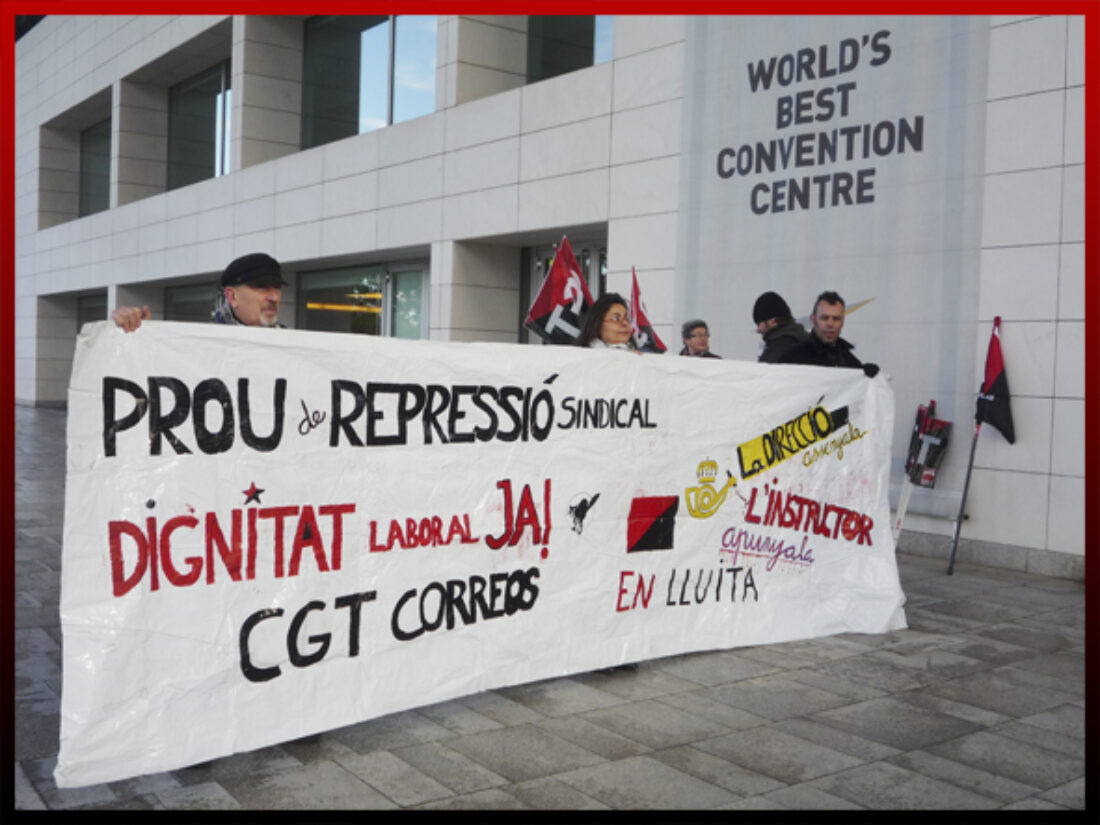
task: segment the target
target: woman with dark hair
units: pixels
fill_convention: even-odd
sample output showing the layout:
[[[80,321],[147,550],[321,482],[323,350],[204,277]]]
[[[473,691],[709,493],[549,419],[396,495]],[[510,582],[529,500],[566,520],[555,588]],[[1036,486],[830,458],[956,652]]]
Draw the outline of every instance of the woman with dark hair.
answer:
[[[573,344],[581,347],[622,349],[640,353],[633,338],[631,321],[625,299],[617,293],[606,293],[595,301],[584,317],[581,329]]]

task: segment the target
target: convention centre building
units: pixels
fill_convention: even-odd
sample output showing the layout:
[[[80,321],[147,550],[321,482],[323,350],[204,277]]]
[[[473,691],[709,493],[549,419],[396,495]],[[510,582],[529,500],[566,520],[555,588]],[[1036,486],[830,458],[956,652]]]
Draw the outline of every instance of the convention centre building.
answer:
[[[15,403],[64,406],[77,335],[85,323],[105,320],[116,306],[148,305],[155,320],[207,322],[219,274],[239,254],[267,251],[284,266],[282,323],[300,329],[442,341],[540,345],[523,323],[557,246],[567,237],[592,292],[629,294],[635,276],[652,323],[674,358],[686,319],[708,323],[712,349],[724,359],[756,360],[761,348],[751,310],[761,292],[777,291],[805,324],[818,294],[833,289],[847,301],[844,335],[892,384],[895,402],[891,502],[897,504],[916,411],[931,401],[953,430],[934,484],[913,490],[898,548],[947,559],[966,476],[977,396],[996,317],[1011,396],[1015,442],[986,426],[978,438],[958,558],[1068,578],[1083,578],[1085,538],[1085,18],[1081,16],[877,16],[47,15],[15,44]]]

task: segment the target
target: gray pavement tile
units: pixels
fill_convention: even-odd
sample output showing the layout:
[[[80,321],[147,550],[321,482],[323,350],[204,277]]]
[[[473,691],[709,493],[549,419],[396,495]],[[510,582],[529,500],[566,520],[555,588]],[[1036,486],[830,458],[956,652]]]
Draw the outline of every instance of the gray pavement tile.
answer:
[[[1020,801],[1037,793],[1039,789],[1033,786],[1000,776],[985,770],[938,756],[932,753],[920,750],[916,750],[896,756],[890,760],[895,765],[931,778],[936,779],[979,794],[1004,804]]]
[[[543,778],[507,786],[504,790],[532,809],[545,810],[610,810],[609,806],[585,794],[573,787],[555,778]]]
[[[499,728],[501,723],[475,711],[457,701],[449,701],[416,709],[418,713],[448,730],[458,735]]]
[[[1072,781],[1084,775],[1084,763],[1082,759],[1072,757],[1035,745],[984,731],[980,731],[960,738],[930,746],[925,749],[936,755],[1044,790]]]
[[[288,754],[303,764],[321,760],[336,761],[341,757],[359,752],[340,741],[332,732],[313,735],[283,743],[279,746]]]
[[[43,698],[35,701],[16,701],[14,711],[14,728],[15,758],[20,761],[42,759],[57,755],[60,731],[59,707],[56,703],[56,699]]]
[[[783,788],[766,794],[766,798],[777,803],[785,808],[797,810],[865,810],[864,806],[828,793],[809,784],[801,784]]]
[[[650,757],[638,756],[560,774],[556,778],[574,787],[583,793],[617,810],[665,810],[708,809],[733,801],[735,797],[726,790],[675,769]]]
[[[1078,653],[1060,652],[1041,655],[1019,660],[1013,663],[1013,667],[1044,674],[1055,677],[1060,681],[1084,685],[1085,679],[1085,666],[1084,657]]]
[[[1070,736],[1018,721],[1013,721],[990,729],[990,732],[1015,740],[1032,744],[1072,757],[1084,760],[1085,754],[1085,740],[1077,736]]]
[[[412,806],[453,796],[453,791],[390,752],[384,751],[375,751],[365,754],[351,754],[340,758],[337,763],[402,807]]]
[[[997,666],[1011,663],[1035,655],[1033,649],[988,638],[971,634],[961,636],[960,642],[951,650],[956,654]]]
[[[729,730],[709,718],[704,719],[662,703],[649,700],[597,710],[582,714],[582,718],[614,733],[654,749],[685,744],[701,738],[722,734]]]
[[[543,714],[513,700],[501,695],[495,691],[488,691],[458,699],[461,704],[505,726],[522,724],[535,721],[544,718]]]
[[[985,629],[975,634],[981,637],[1005,642],[1017,646],[1045,652],[1053,652],[1069,646],[1071,642],[1061,633],[1046,632],[1023,627],[1018,624],[1000,624],[995,627]]]
[[[998,802],[987,797],[883,761],[856,767],[814,780],[811,784],[827,793],[849,800],[866,808],[877,810],[985,810],[998,808]]]
[[[168,810],[155,794],[146,794],[124,798],[114,802],[94,803],[76,809],[83,812],[104,810],[117,811],[148,811],[155,810],[160,811]]]
[[[58,651],[60,647],[56,641],[43,628],[28,628],[24,629],[15,629],[14,634],[14,653],[16,660],[16,672],[19,672],[19,661],[22,657],[32,655]]]
[[[20,764],[16,762],[14,766],[14,810],[46,810],[47,806],[36,790]]]
[[[786,679],[833,694],[844,697],[849,701],[860,701],[887,695],[886,691],[859,681],[855,681],[842,674],[829,669],[831,665],[816,665],[811,667],[787,671],[782,674]]]
[[[182,784],[186,786],[208,781],[225,781],[238,779],[244,777],[256,777],[274,774],[301,766],[300,762],[278,745],[230,755],[172,771],[172,775]]]
[[[945,602],[932,602],[918,606],[906,607],[906,616],[908,623],[911,628],[930,633],[941,632],[971,632],[979,630],[987,623],[942,612],[936,608]]]
[[[1086,780],[1082,777],[1059,786],[1047,790],[1038,795],[1039,799],[1055,803],[1069,809],[1076,809],[1083,810],[1085,806]]]
[[[900,654],[897,650],[881,651],[867,658],[910,670],[922,684],[942,679],[947,679],[988,670],[994,666],[982,660],[962,655],[955,651],[943,649],[934,649]]]
[[[654,663],[657,668],[666,673],[698,685],[713,686],[725,684],[766,674],[778,672],[780,668],[745,657],[729,651],[717,651],[713,652],[663,658]]]
[[[788,654],[809,659],[816,663],[833,661],[867,653],[872,648],[866,643],[873,638],[866,634],[844,634],[831,636],[810,638],[783,643],[783,650]]]
[[[557,678],[496,690],[503,696],[533,709],[546,716],[562,716],[627,702],[622,697],[581,683],[570,678]]]
[[[753,796],[740,799],[734,801],[717,807],[716,810],[724,811],[731,810],[754,810],[758,811],[765,810],[777,811],[784,810],[790,810],[779,803],[767,797],[761,796]]]
[[[820,661],[803,654],[796,652],[789,643],[782,643],[770,646],[756,646],[738,649],[739,657],[769,666],[774,669],[771,672],[780,672],[814,665]],[[765,675],[764,673],[754,675]]]
[[[1032,609],[1029,613],[1076,606],[1082,602],[1083,583],[1066,582],[1067,587],[1054,589],[1042,586],[1039,582],[1046,581],[1037,577],[1029,577],[1025,583],[1000,589],[992,593],[985,594],[982,598],[995,599],[1008,603],[1015,603]]]
[[[170,772],[160,772],[160,773],[144,775],[120,781],[108,783],[119,799],[123,799],[156,793],[160,791],[182,787],[179,779]]]
[[[706,689],[704,693],[709,697],[773,721],[797,716],[808,715],[818,711],[847,704],[849,700],[845,697],[797,682],[784,676],[766,676],[729,685]]]
[[[447,741],[447,745],[472,759],[497,774],[513,782],[519,782],[551,775],[602,762],[602,757],[559,738],[531,724],[467,735]]]
[[[455,796],[448,799],[424,804],[417,807],[417,810],[526,810],[531,807],[515,796],[499,788],[492,788],[464,795]]]
[[[768,720],[764,718],[716,700],[707,694],[706,688],[687,693],[679,693],[660,697],[654,701],[686,712],[703,719],[709,720],[726,729],[735,730],[755,727],[767,724]]]
[[[1034,614],[1017,621],[1018,625],[1039,631],[1056,635],[1061,635],[1070,640],[1081,641],[1085,635],[1085,617],[1084,602],[1083,598],[1074,606]]]
[[[58,788],[52,775],[57,763],[55,755],[48,758],[19,760],[35,790],[47,807],[52,810],[71,809],[99,803],[113,803],[118,801],[118,797],[107,784],[97,784],[73,788]]]
[[[1007,669],[967,676],[951,680],[932,683],[927,686],[927,691],[933,694],[968,704],[986,708],[1013,717],[1031,715],[1065,703],[1073,699],[1073,694],[1067,692],[1042,688],[1023,683]]]
[[[1018,605],[1006,605],[987,600],[982,597],[962,596],[955,600],[945,600],[929,603],[924,606],[925,611],[948,617],[963,619],[980,624],[987,625],[997,623],[1011,622],[1029,614],[1029,609]]]
[[[455,735],[444,727],[413,711],[405,711],[366,721],[332,731],[328,733],[358,752],[392,749],[398,747],[449,738]]]
[[[1085,738],[1085,716],[1084,709],[1071,704],[1067,704],[1049,710],[1021,718],[1020,722],[1069,737]]]
[[[165,809],[174,810],[233,810],[243,808],[242,804],[236,799],[218,782],[208,781],[183,787],[167,788],[153,793],[156,798]]]
[[[880,743],[835,726],[824,724],[812,717],[786,720],[772,725],[776,729],[783,732],[852,756],[862,761],[874,761],[888,758],[898,753],[898,749],[889,745]]]
[[[619,759],[646,753],[651,748],[639,742],[588,719],[573,716],[546,719],[534,724],[553,735],[609,760]]]
[[[1004,676],[1022,686],[1033,688],[1043,691],[1068,694],[1074,698],[1084,696],[1085,686],[1083,677],[1073,678],[1049,674],[1043,669],[1034,669],[1023,666],[1030,660],[1021,660],[1010,665],[998,668],[995,672]]]
[[[888,658],[884,658],[888,653],[878,651],[859,656],[819,665],[809,670],[832,676],[840,681],[861,685],[884,692],[891,693],[918,687],[928,681],[921,672],[909,667],[903,666]]]
[[[56,680],[61,678],[61,669],[51,657],[46,652],[38,653],[27,653],[21,657],[17,657],[15,664],[15,675],[29,680],[38,681]]]
[[[1025,799],[1004,806],[999,810],[1006,811],[1061,811],[1068,810],[1068,808],[1046,800],[1037,796]]]
[[[14,685],[15,691],[14,696],[16,703],[26,703],[29,712],[36,712],[42,714],[54,714],[59,712],[60,704],[60,699],[49,682],[41,681],[35,681],[16,676]]]
[[[444,742],[433,742],[394,749],[394,754],[426,775],[430,776],[457,794],[466,794],[507,784],[507,780],[461,753],[450,748]]]
[[[397,805],[342,766],[330,761],[320,761],[273,775],[251,779],[246,777],[222,783],[242,807],[249,809],[280,810],[336,809],[341,810],[380,809],[395,809]]]
[[[921,690],[915,690],[894,694],[894,698],[918,708],[936,711],[968,721],[984,727],[988,727],[1009,720],[1010,716],[987,709],[941,697]]]
[[[694,747],[734,763],[755,772],[775,778],[786,784],[796,784],[860,764],[862,760],[771,727],[764,727],[696,742]]]
[[[699,687],[696,682],[683,679],[653,666],[649,663],[644,663],[636,670],[623,670],[607,673],[596,671],[569,677],[574,681],[586,685],[629,701],[652,698],[682,691],[690,691]]]
[[[682,746],[654,752],[651,757],[671,767],[742,796],[754,796],[785,786],[780,780],[743,767],[693,746]]]
[[[903,751],[911,750],[958,737],[981,729],[979,725],[936,711],[918,708],[890,697],[884,697],[821,712],[812,716],[813,720],[851,733],[874,742],[878,742]]]

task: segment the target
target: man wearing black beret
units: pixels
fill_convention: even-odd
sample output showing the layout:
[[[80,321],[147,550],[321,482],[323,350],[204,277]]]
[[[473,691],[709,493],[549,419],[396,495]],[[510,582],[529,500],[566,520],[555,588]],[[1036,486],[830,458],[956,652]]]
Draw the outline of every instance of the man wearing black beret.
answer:
[[[282,287],[286,284],[278,261],[266,253],[251,253],[233,260],[223,272],[214,302],[213,321],[222,324],[281,328],[278,318]],[[119,307],[111,314],[115,323],[125,331],[133,331],[150,316],[149,306],[139,307]]]

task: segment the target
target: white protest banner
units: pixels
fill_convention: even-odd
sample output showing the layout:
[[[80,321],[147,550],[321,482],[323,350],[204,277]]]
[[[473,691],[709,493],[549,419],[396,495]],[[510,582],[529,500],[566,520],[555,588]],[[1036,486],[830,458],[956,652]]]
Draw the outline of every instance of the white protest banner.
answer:
[[[691,651],[770,643],[845,632],[878,633],[905,627],[887,500],[893,397],[886,380],[850,370],[657,356],[566,347],[414,342],[349,335],[152,322],[127,335],[108,323],[88,325],[78,338],[69,398],[67,479],[61,602],[65,670],[57,785],[69,787],[162,771],[493,688]]]

